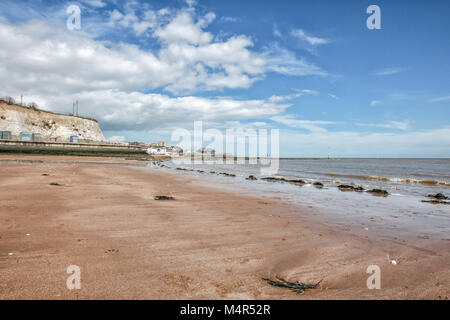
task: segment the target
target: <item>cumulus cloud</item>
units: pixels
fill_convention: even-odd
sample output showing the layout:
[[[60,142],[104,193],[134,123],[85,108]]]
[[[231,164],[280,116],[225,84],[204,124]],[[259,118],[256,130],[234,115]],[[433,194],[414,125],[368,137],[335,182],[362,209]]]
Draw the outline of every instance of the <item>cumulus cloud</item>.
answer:
[[[160,52],[160,56],[169,58],[173,63],[195,66],[195,72],[187,76],[203,77],[209,71],[213,69],[215,76],[204,82],[210,84],[202,89],[215,90],[219,88],[248,88],[256,81],[262,79],[266,72],[274,72],[294,76],[303,76],[316,75],[325,76],[329,73],[302,58],[297,58],[293,52],[281,47],[277,44],[272,44],[259,53],[250,51],[254,44],[250,37],[242,35],[235,35],[224,41],[219,40],[219,37],[204,29],[216,19],[215,13],[210,12],[202,16],[196,14],[194,8],[175,11],[168,17],[169,12],[147,10],[142,19],[134,19],[135,15],[133,9],[126,15],[112,11],[108,25],[132,28],[138,36],[146,32],[160,42],[163,48]],[[173,92],[191,89],[186,87],[187,83],[196,83],[191,81],[185,81],[185,85],[172,85],[167,88]],[[316,43],[320,40],[310,40]]]
[[[139,21],[138,17],[136,16],[134,12],[130,12],[125,14],[122,13],[116,9],[114,9],[114,10],[110,12],[109,21],[107,24],[108,26],[113,27],[119,26],[124,27],[128,27],[132,26],[134,27]]]
[[[104,42],[93,39],[82,33],[71,33],[60,25],[50,25],[43,21],[35,21],[17,25],[0,22],[0,53],[2,57],[0,68],[0,74],[6,74],[6,65],[9,79],[5,85],[5,90],[11,88],[25,91],[40,85],[42,95],[63,91],[69,94],[76,92],[94,90],[117,89],[125,91],[145,91],[160,89],[176,94],[187,94],[202,91],[214,91],[227,89],[248,88],[256,81],[263,79],[267,72],[277,72],[288,75],[300,76],[309,75],[327,75],[325,71],[277,45],[261,52],[255,52],[252,48],[254,44],[250,37],[243,35],[234,35],[223,40],[204,29],[216,18],[213,11],[199,16],[192,7],[175,11],[165,8],[156,11],[146,10],[138,16],[129,5],[123,12],[115,9],[109,13],[108,25],[120,28],[128,28],[138,35],[148,33],[159,42],[160,48],[152,51],[143,49],[131,44]],[[98,5],[103,2],[93,1]]]
[[[253,43],[249,36],[235,35],[223,40],[217,40],[214,35],[203,29],[215,19],[214,12],[200,16],[195,15],[193,10],[181,10],[174,12],[168,9],[156,11],[146,11],[143,19],[137,17],[132,10],[121,12],[117,10],[110,12],[109,24],[132,29],[139,33],[151,31],[161,44],[160,50],[153,51],[145,50],[131,44],[105,42],[93,39],[82,33],[70,32],[60,25],[52,25],[43,21],[33,21],[17,25],[0,22],[0,86],[4,94],[16,96],[23,95],[54,111],[70,112],[73,100],[79,100],[81,114],[97,118],[106,130],[145,130],[184,121],[201,119],[213,121],[260,119],[278,115],[290,107],[284,101],[306,94],[314,94],[313,90],[303,90],[290,96],[265,99],[243,100],[222,97],[206,98],[191,96],[172,97],[162,94],[148,93],[156,89],[184,95],[188,93],[209,90],[214,91],[229,88],[248,88],[253,82],[263,78],[268,70],[293,75],[325,74],[321,69],[296,58],[291,52],[276,47],[277,52],[256,53],[251,50]]]
[[[109,22],[107,23],[109,26],[114,27],[118,21],[120,21],[124,16],[121,12],[116,9],[115,9],[109,13]]]
[[[45,102],[53,106],[66,106],[67,111],[71,108],[72,98],[79,101],[80,114],[93,117],[99,120],[104,130],[124,130],[143,131],[151,129],[176,126],[196,120],[210,121],[238,121],[250,119],[263,119],[284,112],[291,104],[285,104],[275,103],[268,100],[239,100],[225,97],[207,98],[191,96],[177,97],[171,97],[161,94],[149,94],[137,92],[127,92],[112,89],[76,93],[73,97],[61,95],[54,95]]]
[[[126,91],[139,91],[160,88],[174,93],[191,92],[206,90],[221,90],[225,88],[247,88],[255,81],[263,76],[265,60],[252,52],[247,48],[253,45],[251,40],[244,36],[234,36],[223,42],[208,42],[210,38],[201,33],[196,36],[177,35],[186,41],[172,42],[163,48],[156,54],[129,44],[120,44],[107,46],[103,43],[42,22],[36,21],[17,26],[0,23],[0,54],[2,58],[0,70],[4,84],[3,88],[19,88],[26,91],[39,85],[42,94],[64,91],[70,93],[82,91],[115,88]],[[172,39],[174,33],[163,28],[161,37],[165,40]]]
[[[206,16],[195,23],[192,16],[189,12],[186,11],[179,14],[169,23],[163,27],[157,29],[154,34],[159,39],[167,44],[178,43],[184,43],[192,45],[200,45],[209,43],[213,40],[213,36],[210,32],[205,32],[202,28],[206,27],[215,17],[214,15]]]

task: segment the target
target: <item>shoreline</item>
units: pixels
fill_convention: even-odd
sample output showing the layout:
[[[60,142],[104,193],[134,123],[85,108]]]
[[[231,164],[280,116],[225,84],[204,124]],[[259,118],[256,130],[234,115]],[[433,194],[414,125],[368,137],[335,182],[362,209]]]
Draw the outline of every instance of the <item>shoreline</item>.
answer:
[[[81,157],[86,163],[77,163],[78,157],[32,156],[33,159],[42,159],[43,163],[20,163],[2,162],[0,169],[0,274],[0,299],[448,299],[450,278],[448,240],[388,238],[375,233],[367,234],[345,225],[331,226],[316,207],[292,205],[275,196],[244,194],[239,190],[213,188],[198,177],[139,167],[139,161]],[[319,287],[299,295],[287,289],[272,287],[261,279],[266,277],[313,283],[323,280]],[[69,291],[66,287],[66,267],[73,264],[79,265],[82,273],[82,290]],[[374,263],[381,268],[381,290],[368,290],[366,286],[366,268]],[[175,201],[155,201],[154,195],[167,195],[175,197]],[[0,159],[29,158],[22,156],[0,156]],[[52,181],[61,186],[51,186]]]

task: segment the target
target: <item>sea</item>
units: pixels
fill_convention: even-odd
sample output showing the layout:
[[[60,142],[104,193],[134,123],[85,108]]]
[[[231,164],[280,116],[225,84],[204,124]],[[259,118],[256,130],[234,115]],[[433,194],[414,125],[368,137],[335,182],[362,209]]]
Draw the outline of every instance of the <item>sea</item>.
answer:
[[[279,159],[277,165],[279,169],[269,176],[288,180],[302,179],[306,184],[295,184],[280,180],[267,181],[261,178],[269,177],[261,173],[261,165],[235,162],[231,164],[217,163],[176,163],[172,161],[165,161],[162,166],[158,163],[150,163],[149,166],[163,170],[170,170],[179,174],[188,174],[207,181],[213,187],[228,188],[249,194],[258,194],[283,200],[304,208],[313,208],[319,210],[309,210],[315,215],[321,215],[330,223],[336,225],[349,225],[366,231],[377,230],[392,234],[416,236],[426,239],[435,238],[450,240],[450,204],[423,202],[433,200],[428,196],[440,193],[450,198],[450,159],[350,159],[346,158],[332,159]],[[366,192],[342,191],[337,187],[343,184],[363,187],[366,191],[379,188],[388,192],[388,197],[379,196]],[[254,176],[257,180],[246,180],[250,175]],[[316,181],[324,185],[320,188],[315,186]]]

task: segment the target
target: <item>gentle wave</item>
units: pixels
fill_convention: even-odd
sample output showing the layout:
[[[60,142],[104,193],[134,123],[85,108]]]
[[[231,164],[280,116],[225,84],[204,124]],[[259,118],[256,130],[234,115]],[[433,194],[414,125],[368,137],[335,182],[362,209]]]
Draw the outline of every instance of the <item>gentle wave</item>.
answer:
[[[311,174],[333,177],[334,178],[348,178],[360,180],[373,181],[402,184],[411,184],[429,186],[441,186],[450,187],[450,181],[437,180],[433,179],[425,179],[403,178],[397,177],[375,176],[368,175],[348,174],[317,172],[308,172]],[[320,181],[324,180],[317,177],[311,177],[288,175],[279,175],[272,175],[272,177],[282,179],[301,179],[309,182]],[[345,181],[331,180],[325,179],[324,183],[325,182],[335,183],[345,183]],[[246,173],[233,171],[234,174],[245,176],[249,173]],[[191,168],[183,168],[183,169],[191,171],[196,171]]]
[[[450,187],[450,181],[446,181],[430,179],[419,179],[409,178],[391,177],[379,176],[357,175],[349,174],[327,173],[315,173],[317,174],[335,177],[352,178],[362,180],[378,181],[385,182],[401,183],[408,184],[418,184],[423,185],[434,186],[438,185],[443,186]]]

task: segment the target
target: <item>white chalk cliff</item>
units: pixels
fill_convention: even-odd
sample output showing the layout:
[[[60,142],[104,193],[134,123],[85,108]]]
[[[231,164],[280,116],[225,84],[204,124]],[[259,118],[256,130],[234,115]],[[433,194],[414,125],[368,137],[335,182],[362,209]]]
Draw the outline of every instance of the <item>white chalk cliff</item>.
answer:
[[[78,136],[80,141],[91,142],[97,142],[106,141],[97,121],[95,120],[75,116],[59,114],[41,110],[14,105],[10,105],[4,102],[0,101],[0,131],[11,131],[13,139],[19,139],[21,132],[26,132],[40,134],[43,141],[70,142],[70,136]]]

